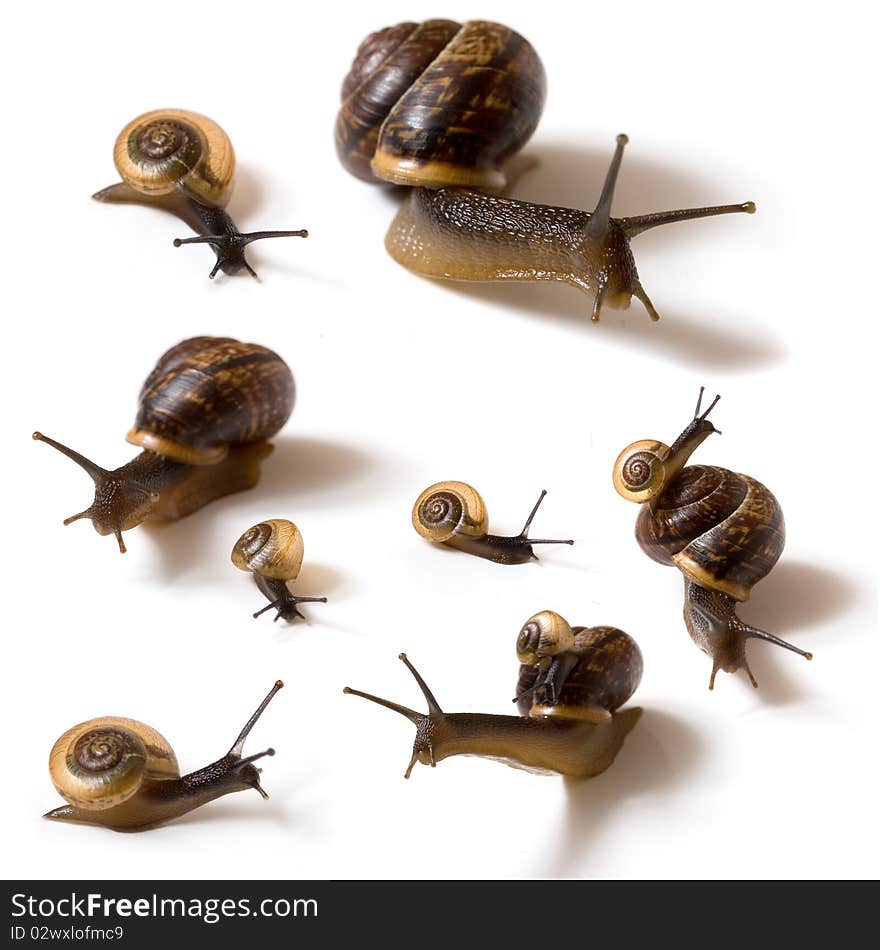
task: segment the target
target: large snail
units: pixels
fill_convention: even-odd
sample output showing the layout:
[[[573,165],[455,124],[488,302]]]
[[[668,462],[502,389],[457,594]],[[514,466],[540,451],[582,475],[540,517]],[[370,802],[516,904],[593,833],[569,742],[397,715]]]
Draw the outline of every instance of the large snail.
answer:
[[[777,499],[761,482],[716,466],[686,465],[691,455],[708,436],[718,431],[707,417],[721,397],[717,397],[701,415],[702,387],[693,419],[670,447],[656,440],[639,440],[622,451],[614,464],[613,485],[624,499],[642,504],[636,525],[636,538],[645,554],[662,564],[676,566],[684,576],[685,590],[684,619],[691,638],[714,662],[708,688],[713,689],[718,670],[731,673],[743,668],[756,688],[758,684],[749,667],[744,649],[749,638],[770,642],[811,659],[813,655],[773,635],[743,622],[736,614],[736,603],[748,601],[752,587],[768,573],[782,554],[785,538],[784,518]]]
[[[149,726],[132,719],[116,717],[96,718],[72,727],[57,740],[50,753],[49,770],[55,788],[68,803],[47,813],[44,817],[54,820],[100,825],[118,831],[141,831],[178,817],[224,795],[253,788],[265,799],[269,798],[259,783],[260,771],[253,763],[261,758],[275,754],[272,748],[243,758],[243,747],[249,733],[273,697],[284,685],[279,679],[248,721],[227,753],[216,761],[181,777],[174,751],[162,735]]]
[[[267,440],[285,424],[293,408],[295,391],[291,370],[280,356],[265,347],[228,338],[196,337],[181,342],[165,352],[142,386],[136,420],[126,439],[144,450],[130,462],[110,472],[38,431],[32,437],[49,444],[81,466],[95,482],[95,499],[90,507],[66,519],[65,524],[88,517],[100,535],[115,534],[121,552],[126,552],[121,533],[148,519],[167,521],[184,517],[219,497],[253,487],[259,479],[259,462],[273,450]]]
[[[335,134],[337,152],[345,168],[364,180],[414,186],[386,233],[386,249],[397,262],[420,275],[463,281],[563,281],[594,297],[593,320],[598,320],[603,305],[624,310],[635,295],[655,320],[659,318],[639,279],[629,244],[630,239],[650,228],[685,220],[735,212],[755,212],[753,203],[680,210],[615,219],[610,216],[614,188],[627,136],[620,135],[599,201],[592,213],[519,201],[485,192],[506,186],[505,163],[528,141],[540,118],[545,96],[545,72],[536,52],[524,37],[503,25],[484,21],[429,20],[420,24],[407,22],[375,32],[363,41],[344,83]]]
[[[288,585],[299,576],[304,554],[304,546],[302,536],[295,524],[285,519],[269,519],[251,527],[236,541],[231,554],[232,563],[241,570],[252,573],[258,589],[269,599],[270,603],[252,615],[255,619],[268,610],[276,609],[275,622],[279,619],[291,622],[304,616],[298,609],[298,604],[306,602],[327,602],[327,597],[294,595]]]
[[[231,142],[222,128],[209,118],[194,112],[176,109],[162,109],[146,113],[129,122],[117,137],[114,147],[114,160],[122,181],[93,194],[96,200],[113,203],[138,203],[171,212],[197,232],[198,237],[175,240],[173,245],[210,244],[216,255],[216,262],[209,275],[212,279],[219,270],[232,274],[243,269],[257,277],[245,257],[245,247],[256,240],[279,237],[308,237],[307,230],[262,231],[241,233],[224,208],[232,195],[235,157]]]
[[[432,766],[452,755],[476,755],[495,759],[513,767],[544,774],[560,774],[576,778],[591,778],[608,768],[643,711],[638,707],[619,710],[639,686],[643,667],[642,655],[634,640],[616,627],[571,628],[562,617],[551,611],[543,611],[526,621],[517,639],[517,653],[521,662],[516,699],[521,716],[444,712],[405,654],[399,655],[417,681],[429,708],[427,714],[346,686],[344,692],[361,697],[402,714],[416,726],[416,739],[405,775],[408,779],[416,762]]]
[[[428,487],[417,498],[412,511],[412,523],[417,533],[427,540],[448,545],[471,554],[504,564],[518,564],[537,559],[531,546],[537,544],[574,544],[573,540],[534,539],[527,537],[533,518],[547,493],[544,489],[529,515],[521,532],[514,536],[499,536],[488,533],[488,513],[483,499],[475,489],[466,483],[457,481],[443,481]]]

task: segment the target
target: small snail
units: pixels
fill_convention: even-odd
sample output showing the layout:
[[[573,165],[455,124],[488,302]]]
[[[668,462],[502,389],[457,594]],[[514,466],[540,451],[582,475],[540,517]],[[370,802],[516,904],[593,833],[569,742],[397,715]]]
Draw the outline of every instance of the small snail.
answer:
[[[178,343],[163,355],[142,386],[135,424],[125,438],[145,451],[114,471],[105,470],[76,452],[36,431],[32,438],[49,444],[81,466],[95,482],[95,499],[90,507],[64,520],[64,525],[89,517],[99,535],[115,534],[121,553],[126,550],[121,534],[148,519],[167,521],[182,518],[221,496],[251,488],[259,481],[259,462],[273,450],[268,441],[286,423],[294,404],[295,388],[291,371],[281,357],[265,347],[228,338],[196,337]]]
[[[284,685],[279,679],[248,721],[227,753],[216,761],[194,772],[181,776],[174,751],[164,737],[151,727],[132,719],[117,717],[96,718],[72,727],[56,741],[50,753],[49,770],[55,788],[68,804],[54,809],[43,816],[48,819],[101,825],[117,831],[141,831],[178,817],[226,794],[253,788],[264,798],[268,798],[259,781],[260,770],[252,764],[262,757],[275,755],[273,748],[243,758],[242,753],[247,736],[273,697]]]
[[[645,553],[658,563],[676,566],[684,574],[685,588],[684,618],[691,639],[714,661],[709,686],[712,690],[718,669],[731,673],[744,668],[754,688],[758,685],[748,665],[744,648],[748,639],[761,639],[812,659],[812,655],[775,636],[746,624],[736,614],[736,605],[749,599],[752,587],[770,571],[783,551],[785,537],[784,518],[777,499],[765,486],[750,477],[715,466],[685,465],[692,454],[709,435],[718,431],[707,418],[720,396],[701,414],[702,386],[694,417],[670,447],[656,440],[641,440],[625,448],[615,462],[612,480],[622,498],[642,504],[636,525],[636,538]]]
[[[252,573],[257,587],[271,602],[253,614],[254,619],[273,608],[277,611],[274,620],[283,619],[288,623],[303,617],[298,608],[298,604],[306,602],[328,602],[326,597],[294,595],[289,588],[289,583],[298,577],[303,560],[304,548],[302,536],[295,524],[285,519],[272,519],[260,523],[250,528],[236,541],[231,554],[232,563],[241,570]]]
[[[308,237],[307,230],[264,231],[241,233],[224,208],[232,195],[235,158],[232,144],[225,132],[212,120],[197,113],[178,109],[162,109],[146,113],[129,122],[116,139],[114,147],[114,160],[122,181],[93,194],[93,198],[102,202],[143,204],[173,213],[200,236],[174,240],[174,247],[189,244],[211,244],[217,259],[209,275],[213,279],[219,269],[230,275],[242,269],[257,277],[245,257],[245,247],[256,240],[279,237]]]
[[[446,481],[434,484],[423,491],[415,502],[412,513],[412,522],[417,534],[430,541],[441,543],[502,564],[518,564],[537,559],[531,547],[536,544],[574,544],[573,540],[531,539],[528,534],[531,523],[547,492],[543,489],[520,534],[513,536],[501,536],[488,534],[488,513],[482,498],[474,488],[464,482]]]
[[[643,711],[638,707],[618,710],[638,688],[643,668],[641,652],[633,639],[615,627],[572,628],[557,614],[545,610],[528,620],[518,637],[517,650],[521,663],[516,701],[522,716],[443,712],[433,695],[405,654],[399,655],[418,683],[429,707],[426,715],[376,696],[346,687],[343,692],[359,696],[402,714],[416,726],[416,739],[405,775],[408,779],[416,762],[432,765],[452,755],[480,755],[526,771],[547,774],[556,773],[577,778],[591,778],[608,768]]]
[[[636,295],[654,320],[659,318],[639,279],[628,242],[643,231],[673,222],[735,212],[754,213],[754,203],[680,210],[615,219],[610,216],[613,192],[627,136],[620,135],[599,201],[593,212],[529,203],[485,193],[506,186],[504,164],[528,141],[540,118],[545,96],[545,73],[536,52],[521,35],[499,24],[479,20],[461,24],[443,19],[401,24],[370,34],[360,47],[342,89],[342,103],[336,123],[336,149],[346,170],[365,180],[414,186],[386,233],[386,249],[397,262],[420,275],[462,281],[563,281],[595,297],[592,318],[598,321],[602,305],[625,310]]]

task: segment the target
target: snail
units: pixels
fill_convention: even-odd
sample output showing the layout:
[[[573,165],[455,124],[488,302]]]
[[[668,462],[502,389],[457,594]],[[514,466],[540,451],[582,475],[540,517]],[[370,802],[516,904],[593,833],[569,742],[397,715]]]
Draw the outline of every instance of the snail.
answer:
[[[148,519],[168,521],[184,517],[219,497],[254,487],[260,477],[259,462],[273,450],[268,441],[286,423],[294,404],[295,388],[291,371],[281,357],[265,347],[228,338],[196,337],[178,343],[163,355],[142,386],[134,427],[126,434],[127,441],[144,449],[137,457],[111,472],[37,431],[32,438],[49,444],[83,468],[95,482],[95,499],[90,507],[64,520],[65,525],[87,517],[100,535],[115,534],[122,554],[126,549],[121,534]]]
[[[602,192],[593,213],[520,201],[486,192],[506,187],[505,163],[527,143],[539,120],[545,97],[545,72],[536,52],[521,35],[495,22],[430,20],[423,23],[402,23],[371,34],[361,45],[344,83],[335,134],[337,153],[347,170],[364,180],[413,186],[386,234],[385,247],[396,262],[419,275],[462,281],[563,281],[594,297],[592,319],[598,321],[602,305],[625,310],[635,295],[655,321],[659,316],[639,280],[629,241],[645,230],[674,222],[722,214],[755,211],[753,202],[611,218],[612,198],[627,136],[620,134]]]
[[[752,587],[770,572],[783,550],[785,538],[784,518],[778,501],[764,485],[750,477],[717,466],[685,465],[693,453],[716,429],[707,417],[721,397],[717,396],[701,415],[702,387],[693,419],[670,447],[655,440],[639,440],[622,451],[615,462],[613,474],[614,487],[624,499],[642,504],[636,525],[636,538],[644,553],[659,563],[678,567],[685,579],[684,618],[690,637],[713,660],[709,689],[713,689],[717,672],[744,670],[755,688],[758,684],[747,662],[745,647],[749,639],[763,640],[812,659],[812,654],[741,620],[736,613],[736,605],[749,599]]]
[[[252,615],[255,619],[268,610],[276,609],[275,622],[280,618],[292,623],[297,617],[305,619],[298,609],[298,604],[306,602],[327,602],[327,597],[304,596],[294,595],[289,588],[289,582],[295,580],[300,573],[304,552],[302,536],[295,524],[285,519],[271,519],[251,527],[236,541],[231,554],[232,563],[241,570],[252,573],[257,587],[271,602]]]
[[[172,212],[200,236],[174,240],[174,247],[191,244],[210,244],[216,255],[216,263],[208,276],[213,279],[219,270],[231,275],[242,269],[257,277],[245,256],[245,247],[256,240],[279,237],[308,237],[308,230],[261,231],[241,233],[225,209],[232,194],[235,160],[232,144],[225,132],[213,120],[194,112],[177,109],[162,109],[145,113],[128,123],[117,138],[114,147],[114,161],[122,180],[92,195],[95,200],[111,203],[138,203]]]
[[[265,799],[269,797],[259,783],[260,770],[252,764],[261,758],[276,754],[272,748],[246,757],[242,756],[243,747],[249,733],[283,683],[279,679],[244,727],[227,753],[216,761],[194,772],[181,776],[174,751],[164,737],[150,726],[132,719],[117,717],[95,718],[72,727],[56,741],[50,753],[49,768],[52,781],[57,791],[69,803],[44,814],[46,819],[99,825],[118,831],[142,831],[185,814],[224,795],[253,788]]]
[[[619,710],[639,686],[643,665],[641,653],[634,639],[615,627],[571,628],[564,619],[551,611],[543,611],[528,620],[518,636],[517,650],[521,663],[516,700],[522,716],[443,712],[427,685],[404,653],[399,656],[416,680],[428,704],[427,715],[347,686],[343,692],[361,697],[402,714],[416,726],[416,739],[405,775],[408,779],[416,762],[432,766],[452,755],[476,755],[494,759],[516,768],[540,774],[560,774],[576,778],[590,778],[608,769],[643,710],[638,707]]]
[[[532,539],[527,536],[533,519],[547,492],[543,489],[520,534],[513,536],[501,536],[488,534],[488,513],[483,499],[475,489],[466,483],[457,481],[443,481],[426,488],[417,498],[412,511],[412,522],[417,534],[430,541],[441,543],[502,564],[519,564],[538,559],[531,547],[536,544],[574,544],[573,540]]]

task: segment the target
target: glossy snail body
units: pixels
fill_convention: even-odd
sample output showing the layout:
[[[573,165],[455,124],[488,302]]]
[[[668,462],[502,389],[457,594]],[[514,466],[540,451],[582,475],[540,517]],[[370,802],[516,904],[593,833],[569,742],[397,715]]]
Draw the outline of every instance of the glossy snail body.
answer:
[[[243,758],[243,747],[248,734],[283,683],[279,679],[248,721],[227,753],[216,761],[194,772],[181,776],[174,751],[162,735],[147,725],[132,719],[113,717],[96,718],[73,727],[56,740],[50,755],[49,770],[55,788],[68,803],[47,813],[44,817],[54,820],[100,825],[118,831],[142,831],[178,817],[224,795],[251,788],[268,798],[259,781],[260,770],[252,764],[262,757],[274,755],[274,748]]]
[[[81,466],[95,482],[95,499],[90,507],[66,519],[65,524],[88,517],[99,534],[115,534],[121,552],[125,551],[121,533],[148,519],[168,521],[184,517],[216,498],[253,487],[259,479],[259,464],[273,449],[267,440],[283,427],[294,406],[295,386],[289,366],[274,352],[257,344],[243,343],[230,338],[194,337],[172,347],[160,359],[142,387],[135,424],[125,438],[144,450],[135,459],[112,471],[101,468],[83,456],[36,431],[32,438],[46,442]]]
[[[678,567],[685,580],[684,620],[691,638],[714,661],[709,686],[712,690],[717,671],[733,672],[744,668],[754,687],[758,685],[748,665],[744,646],[750,638],[773,643],[811,659],[812,655],[767,632],[744,623],[736,614],[736,604],[748,600],[752,587],[772,569],[783,550],[785,538],[784,518],[777,499],[764,485],[750,477],[715,466],[686,465],[691,455],[716,429],[707,418],[719,397],[701,414],[702,388],[694,417],[671,446],[652,440],[641,440],[624,449],[614,465],[614,486],[623,498],[643,504],[636,523],[636,539],[644,552],[659,563]]]
[[[241,570],[252,573],[257,587],[270,600],[269,604],[253,614],[254,618],[271,609],[276,609],[275,621],[282,619],[289,623],[302,616],[297,605],[304,602],[327,602],[327,597],[293,595],[289,584],[299,576],[304,554],[304,546],[302,536],[295,524],[285,519],[270,519],[251,527],[236,541],[231,554],[232,563]]]
[[[521,663],[516,700],[522,716],[443,712],[427,685],[404,654],[399,655],[421,688],[428,705],[427,715],[347,686],[344,690],[400,713],[416,725],[416,737],[405,777],[409,777],[416,762],[433,766],[452,755],[477,755],[497,760],[513,767],[540,774],[560,774],[575,778],[591,778],[611,766],[626,737],[641,715],[641,708],[619,709],[637,689],[642,673],[642,656],[634,639],[612,627],[572,628],[557,614],[545,610],[528,621],[520,633],[517,646]],[[542,636],[550,627],[565,634],[562,640]]]
[[[499,23],[428,21],[422,24],[402,23],[370,35],[361,45],[342,89],[342,103],[336,123],[336,148],[344,167],[361,179],[413,186],[386,234],[386,249],[397,262],[419,275],[462,281],[563,281],[594,297],[592,320],[598,320],[603,305],[625,310],[634,296],[642,301],[652,319],[659,318],[639,279],[629,241],[647,229],[678,221],[734,212],[755,212],[753,203],[680,210],[617,219],[610,217],[613,194],[627,136],[621,135],[594,212],[524,202],[485,192],[506,186],[505,163],[526,144],[540,119],[545,93],[544,69],[534,49],[523,37]]]
[[[174,240],[174,246],[199,243],[211,245],[216,255],[216,263],[209,276],[213,278],[219,270],[231,274],[243,269],[256,277],[244,254],[247,245],[259,239],[290,236],[307,237],[307,230],[240,232],[225,209],[233,191],[235,159],[232,143],[222,128],[210,119],[197,113],[178,109],[161,109],[146,113],[129,122],[118,136],[114,148],[114,160],[122,181],[94,194],[96,200],[112,203],[139,203],[171,212],[196,231],[199,237]]]
[[[466,483],[457,481],[446,481],[437,483],[425,489],[416,500],[412,512],[412,523],[417,533],[427,540],[448,545],[471,554],[504,564],[518,564],[537,559],[531,546],[537,544],[574,544],[573,540],[533,539],[527,536],[533,519],[547,492],[543,491],[527,519],[521,533],[515,536],[499,536],[488,533],[488,513],[483,499],[475,489]]]

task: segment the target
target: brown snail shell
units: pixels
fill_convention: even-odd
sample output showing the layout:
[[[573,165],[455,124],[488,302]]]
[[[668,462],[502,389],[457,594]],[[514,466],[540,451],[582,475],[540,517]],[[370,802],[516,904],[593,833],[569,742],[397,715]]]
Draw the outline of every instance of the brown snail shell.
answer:
[[[230,139],[219,125],[208,117],[190,111],[177,109],[160,109],[148,112],[134,119],[123,128],[114,144],[114,161],[123,181],[138,192],[150,196],[167,195],[181,188],[206,205],[224,207],[231,196],[235,162],[234,150]]]
[[[67,731],[56,741],[50,753],[49,768],[52,781],[60,795],[70,804],[85,810],[99,810],[120,804],[135,795],[145,781],[179,778],[180,773],[173,749],[159,732],[136,720],[118,717],[101,717],[78,724]]]
[[[214,464],[226,456],[229,446],[262,442],[274,435],[286,422],[293,408],[295,388],[291,371],[282,358],[266,347],[229,338],[195,337],[174,346],[162,356],[141,389],[138,412],[133,427],[126,437],[129,442],[178,462],[196,465]]]
[[[488,529],[488,513],[482,497],[472,486],[460,481],[444,481],[435,484],[425,489],[416,500],[412,513],[412,524],[421,537],[436,542],[446,542],[455,535],[478,537],[486,534]]]
[[[636,641],[622,630],[611,626],[583,627],[568,628],[572,634],[570,652],[577,656],[577,661],[566,677],[554,705],[534,703],[529,692],[540,672],[540,666],[534,662],[522,662],[517,683],[517,707],[522,715],[591,721],[605,721],[634,694],[641,680],[643,669],[643,658]],[[553,618],[548,618],[553,612],[545,611],[526,622],[524,629],[539,618],[545,627],[568,625],[558,614]]]
[[[693,465],[683,469],[664,490],[653,506],[642,506],[636,524],[636,537],[643,551],[659,563],[676,566],[691,580],[702,587],[726,594],[737,601],[748,601],[752,587],[770,571],[782,553],[785,541],[784,517],[777,499],[765,486],[751,477],[714,466]]]
[[[244,533],[234,545],[231,556],[232,563],[241,570],[255,573],[272,579],[291,580],[299,576],[304,554],[303,538],[295,524],[285,519],[270,519],[254,526]]]
[[[375,32],[363,41],[342,87],[342,102],[336,125],[336,149],[343,164],[354,176],[370,181],[382,180],[410,186],[458,186],[499,188],[506,184],[502,164],[528,141],[540,118],[547,86],[542,63],[530,43],[510,28],[488,21],[429,20],[422,23],[407,22]]]

